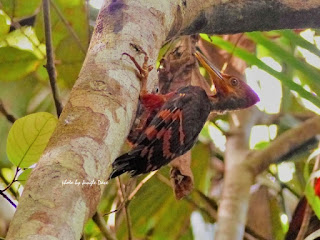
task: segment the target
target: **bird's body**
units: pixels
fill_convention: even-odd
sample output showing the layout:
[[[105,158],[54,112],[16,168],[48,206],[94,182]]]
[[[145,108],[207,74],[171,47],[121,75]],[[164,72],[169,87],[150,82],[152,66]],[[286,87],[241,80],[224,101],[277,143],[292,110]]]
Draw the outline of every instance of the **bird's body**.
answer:
[[[130,172],[132,176],[156,170],[165,165],[175,158],[183,154],[192,148],[202,128],[205,123],[210,112],[210,103],[207,94],[202,88],[194,86],[188,86],[179,89],[165,102],[156,115],[137,140],[132,150],[116,159],[112,165],[114,170],[110,176],[111,179],[125,172]]]
[[[192,148],[196,141],[198,136],[206,121],[210,112],[222,113],[226,111],[242,109],[251,106],[256,103],[259,99],[252,89],[244,82],[231,76],[217,72],[203,56],[199,53],[194,54],[197,58],[207,70],[216,89],[215,93],[209,96],[203,88],[196,86],[186,86],[165,95],[159,94],[150,94],[145,91],[146,80],[150,66],[147,66],[147,58],[145,53],[145,62],[142,69],[133,57],[127,54],[139,70],[139,76],[142,82],[142,89],[140,95],[141,106],[143,106],[145,115],[137,130],[130,133],[129,139],[133,144],[132,150],[118,157],[112,164],[113,170],[109,178],[113,178],[122,174],[128,172],[133,176],[154,171],[167,164],[175,158],[182,155]]]

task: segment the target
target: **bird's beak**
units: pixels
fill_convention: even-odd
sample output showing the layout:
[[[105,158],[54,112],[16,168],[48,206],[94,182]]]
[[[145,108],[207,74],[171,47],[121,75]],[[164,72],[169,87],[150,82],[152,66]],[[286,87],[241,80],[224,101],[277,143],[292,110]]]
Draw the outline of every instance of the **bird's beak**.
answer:
[[[216,89],[220,88],[222,85],[224,80],[222,75],[220,71],[202,54],[198,51],[197,50],[194,54],[198,60],[206,70],[208,73],[213,84],[215,85]]]

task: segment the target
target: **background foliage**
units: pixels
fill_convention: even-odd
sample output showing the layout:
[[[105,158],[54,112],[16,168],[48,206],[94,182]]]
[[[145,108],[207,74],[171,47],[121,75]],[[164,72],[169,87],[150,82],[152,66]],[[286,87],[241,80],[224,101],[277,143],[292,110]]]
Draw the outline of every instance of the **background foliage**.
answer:
[[[12,180],[16,172],[16,167],[30,168],[36,162],[55,126],[56,118],[47,114],[27,115],[38,112],[55,113],[46,70],[44,66],[46,62],[43,23],[43,16],[40,0],[0,0],[0,98],[3,102],[3,106],[18,119],[13,126],[4,116],[0,115],[0,189],[4,189]],[[309,29],[301,31],[284,30],[265,33],[257,32],[245,33],[256,45],[256,52],[253,54],[217,36],[201,35],[204,39],[229,53],[246,61],[248,65],[247,74],[248,81],[259,94],[262,102],[257,105],[263,114],[263,120],[252,129],[250,145],[252,149],[262,149],[278,135],[314,115],[320,113],[320,70],[320,33],[316,30]],[[223,173],[217,166],[223,166],[223,157],[225,149],[225,134],[229,127],[228,118],[224,116],[206,124],[192,153],[192,168],[195,179],[195,190],[191,195],[180,201],[175,200],[168,177],[169,168],[167,166],[146,182],[130,202],[129,207],[133,236],[140,239],[204,239],[202,235],[213,231],[215,219],[216,203],[220,195]],[[79,73],[88,45],[92,28],[89,22],[94,22],[97,10],[83,0],[51,0],[51,14],[53,42],[57,71],[58,85],[64,102]],[[257,181],[257,185],[266,187],[269,196],[268,207],[272,213],[271,219],[274,239],[282,239],[288,227],[288,220],[298,199],[303,193],[310,176],[310,168],[318,154],[310,155],[316,147],[316,142],[287,158],[285,162],[270,166],[269,172],[264,173]],[[110,231],[115,232],[118,239],[127,239],[127,225],[123,210],[117,213],[103,216]],[[117,208],[120,201],[118,185],[114,182],[107,186],[109,194],[102,198],[98,211],[104,215]],[[30,170],[22,169],[19,173],[24,172],[6,193],[13,199],[18,199],[22,189]],[[94,221],[90,220],[84,230],[84,237],[90,239],[104,239],[102,234]],[[4,236],[13,211],[0,209],[0,216],[7,216],[2,219],[0,234]],[[34,145],[36,152],[31,161],[20,164],[26,154],[33,154],[29,148],[35,141],[39,141],[39,145]],[[311,201],[320,201],[309,186],[306,192]],[[132,191],[133,180],[122,179],[129,183],[127,191]],[[6,202],[0,201],[0,205],[5,206]],[[142,176],[137,181],[141,181],[146,176]],[[318,215],[320,210],[314,209]],[[39,122],[43,128],[39,129]],[[27,119],[21,118],[28,115]],[[278,96],[273,94],[280,92]]]

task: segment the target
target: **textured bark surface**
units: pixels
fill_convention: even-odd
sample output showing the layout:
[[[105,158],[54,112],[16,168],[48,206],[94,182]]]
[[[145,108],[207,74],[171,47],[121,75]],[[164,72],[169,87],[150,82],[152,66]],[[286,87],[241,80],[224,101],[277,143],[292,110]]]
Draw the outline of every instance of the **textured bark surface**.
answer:
[[[319,27],[320,11],[320,2],[316,0],[299,1],[295,0],[248,0],[232,1],[228,0],[222,1],[211,0],[209,1],[202,1],[203,5],[198,3],[197,1],[185,1],[187,5],[189,5],[198,10],[193,12],[193,18],[188,18],[193,22],[189,22],[183,27],[182,34],[194,34],[194,32],[212,33],[223,34],[253,31],[265,31],[278,29],[295,28],[306,28],[310,27],[317,28]]]
[[[6,239],[80,239],[84,224],[94,213],[105,185],[81,185],[82,182],[105,180],[110,170],[110,164],[118,154],[131,126],[136,108],[140,86],[135,74],[135,67],[124,56],[121,60],[122,52],[127,52],[137,57],[138,62],[142,63],[142,56],[136,56],[136,51],[129,46],[130,42],[141,46],[149,55],[151,64],[155,63],[158,52],[165,40],[183,34],[193,34],[201,32],[212,33],[225,33],[286,28],[319,27],[320,1],[303,1],[257,0],[227,1],[206,0],[199,3],[199,0],[182,0],[160,1],[138,0],[131,1],[117,0],[106,0],[99,14],[95,29],[85,61],[78,79],[60,118],[58,126],[36,168],[31,175],[27,183]],[[232,213],[241,215],[241,223],[235,221],[234,226],[239,226],[239,237],[243,228],[248,202],[250,185],[253,181],[254,174],[242,179],[244,186],[241,190],[242,194],[235,201],[242,199],[244,210]],[[150,73],[150,89],[156,80],[156,71]],[[62,185],[63,180],[77,181],[81,184]],[[220,221],[219,226],[231,229],[228,221]],[[222,211],[219,217],[226,217]],[[230,188],[242,187],[238,185]]]
[[[138,62],[142,63],[144,56],[137,56],[135,50],[130,47],[130,43],[138,44],[147,52],[151,60],[151,64],[155,62],[159,50],[165,38],[166,32],[172,23],[171,2],[148,5],[148,1],[133,1],[128,5],[123,1],[107,1],[100,12],[96,26],[82,70],[60,118],[59,123],[38,165],[31,175],[26,186],[6,239],[80,239],[84,224],[94,213],[105,185],[82,185],[82,181],[89,182],[106,181],[110,171],[110,164],[118,154],[130,128],[136,108],[140,86],[135,74],[135,68],[131,61],[121,55],[125,51],[137,57]],[[67,185],[62,184],[63,180],[78,181],[80,185],[73,184]],[[150,79],[156,80],[156,72],[152,71]]]

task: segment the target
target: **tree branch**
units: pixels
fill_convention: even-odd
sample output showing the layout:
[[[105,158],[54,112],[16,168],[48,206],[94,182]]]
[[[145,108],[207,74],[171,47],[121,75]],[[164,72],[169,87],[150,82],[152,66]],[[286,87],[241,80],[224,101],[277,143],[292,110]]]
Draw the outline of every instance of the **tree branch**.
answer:
[[[316,1],[311,1],[303,2],[291,0],[251,0],[229,1],[222,1],[208,0],[199,5],[198,1],[195,0],[187,2],[186,8],[192,12],[190,13],[195,15],[190,22],[185,21],[181,28],[182,34],[208,33],[211,34],[225,34],[255,31],[264,31],[280,29],[316,28],[320,28],[319,18],[320,20],[320,3]],[[191,8],[197,9],[192,11]]]
[[[78,79],[71,92],[70,97],[59,119],[58,125],[36,167],[31,174],[26,184],[14,217],[12,221],[6,239],[27,239],[29,235],[35,238],[68,239],[80,239],[82,230],[85,223],[95,212],[105,185],[82,185],[82,182],[99,181],[105,181],[110,173],[110,164],[117,157],[128,134],[136,112],[140,87],[140,83],[136,76],[134,67],[131,62],[120,58],[123,52],[129,53],[135,57],[138,62],[142,64],[143,59],[130,47],[130,43],[137,44],[148,53],[150,64],[154,64],[160,48],[166,37],[174,18],[174,12],[171,7],[173,3],[165,2],[161,5],[148,1],[131,1],[127,2],[107,0],[100,11],[87,55]],[[148,90],[152,88],[157,78],[156,69],[149,74]],[[61,183],[66,180],[81,182],[79,185],[73,184],[65,185]],[[135,38],[139,32],[139,39]]]
[[[287,131],[275,139],[269,146],[262,150],[254,152],[247,157],[246,163],[247,167],[251,169],[255,177],[256,176],[263,171],[267,169],[270,164],[274,163],[283,156],[292,150],[296,148],[308,140],[319,134],[320,134],[320,116],[316,116],[306,121],[298,126]]]
[[[215,233],[215,239],[224,240],[230,239],[239,240],[243,239],[247,217],[247,213],[249,206],[250,192],[250,188],[254,181],[253,175],[246,165],[246,157],[249,151],[248,148],[249,129],[254,125],[253,116],[253,109],[239,111],[233,116],[234,121],[231,121],[231,126],[230,130],[231,134],[227,137],[225,157],[224,161],[225,163],[225,169],[223,189],[218,212],[218,227]]]

